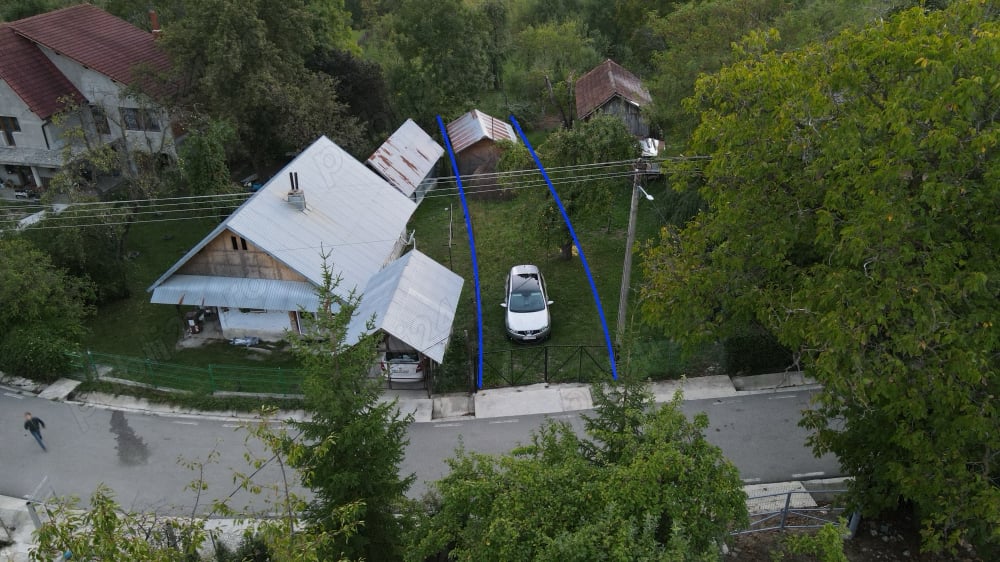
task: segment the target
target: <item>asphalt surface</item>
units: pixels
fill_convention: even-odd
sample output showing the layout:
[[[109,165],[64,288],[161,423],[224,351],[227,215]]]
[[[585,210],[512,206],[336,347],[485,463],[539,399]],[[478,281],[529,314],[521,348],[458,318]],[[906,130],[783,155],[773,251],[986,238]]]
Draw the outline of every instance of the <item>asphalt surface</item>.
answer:
[[[186,488],[200,473],[183,466],[179,459],[203,461],[217,454],[218,459],[203,470],[207,488],[197,500],[199,513],[210,512],[210,501],[230,497],[234,508],[272,511],[265,499],[240,490],[233,482],[233,472],[254,472],[244,455],[267,456],[259,444],[245,442],[245,432],[231,421],[193,417],[173,417],[131,413],[45,400],[0,390],[0,495],[43,497],[73,495],[86,499],[100,482],[109,486],[124,507],[176,514],[190,513],[196,502],[196,493]],[[825,478],[841,475],[835,458],[829,455],[816,459],[805,445],[806,432],[796,425],[813,391],[805,390],[742,396],[718,400],[697,400],[684,402],[685,413],[707,412],[711,423],[706,435],[737,465],[746,483]],[[427,491],[427,482],[445,475],[445,459],[452,456],[460,440],[469,451],[501,453],[529,440],[530,432],[549,417],[565,420],[582,432],[580,412],[558,414],[486,419],[466,419],[414,424],[409,429],[410,441],[401,473],[416,473],[417,481],[410,495],[416,497]],[[47,424],[43,434],[50,451],[44,453],[22,427],[24,411],[30,411]],[[268,463],[253,479],[264,486],[281,483],[282,475],[277,463]]]

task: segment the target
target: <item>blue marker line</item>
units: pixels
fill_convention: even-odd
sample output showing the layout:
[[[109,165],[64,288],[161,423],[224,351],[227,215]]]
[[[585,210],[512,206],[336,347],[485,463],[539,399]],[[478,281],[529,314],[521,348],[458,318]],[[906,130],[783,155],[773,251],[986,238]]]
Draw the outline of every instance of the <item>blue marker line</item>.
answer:
[[[480,281],[475,242],[468,207],[455,156],[448,134],[439,114],[436,119],[447,149],[456,181],[465,219],[466,227],[470,246],[474,281],[477,318],[478,338],[477,375],[477,389],[482,389],[483,383],[483,326],[480,285]]]
[[[594,297],[605,338],[611,366],[613,379],[618,379],[615,355],[601,301],[582,247],[579,241],[564,207],[560,200],[546,171],[530,143],[520,127],[518,122],[514,116],[510,114],[510,119],[519,136],[529,151],[544,179],[564,219],[565,223],[576,246]]]

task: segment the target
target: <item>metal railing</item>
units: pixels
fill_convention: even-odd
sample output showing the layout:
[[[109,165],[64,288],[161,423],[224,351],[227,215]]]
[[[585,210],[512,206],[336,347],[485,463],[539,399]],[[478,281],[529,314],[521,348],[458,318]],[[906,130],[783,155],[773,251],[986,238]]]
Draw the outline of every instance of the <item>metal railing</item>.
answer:
[[[162,362],[146,358],[116,355],[87,351],[74,356],[73,363],[80,371],[80,376],[94,379],[112,377],[151,387],[209,394],[218,393],[239,393],[295,395],[300,394],[304,375],[300,370],[290,369],[212,364],[196,366]]]
[[[548,345],[539,347],[526,347],[487,352],[483,354],[483,388],[526,385],[538,383],[591,382],[611,376],[610,362],[605,347],[580,345],[573,346],[559,345]]]
[[[750,511],[748,528],[733,531],[729,534],[735,535],[774,530],[821,528],[827,524],[836,524],[846,513],[845,505],[837,505],[836,499],[847,490],[826,490],[813,492],[797,490],[764,495],[748,497],[747,504]],[[818,505],[815,500],[817,496],[823,499],[824,505]],[[829,498],[828,503],[825,498]]]

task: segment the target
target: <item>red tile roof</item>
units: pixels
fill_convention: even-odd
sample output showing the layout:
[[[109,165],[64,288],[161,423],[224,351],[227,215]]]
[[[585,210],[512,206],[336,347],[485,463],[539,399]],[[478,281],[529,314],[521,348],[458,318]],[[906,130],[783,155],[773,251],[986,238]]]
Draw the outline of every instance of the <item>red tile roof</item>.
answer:
[[[47,119],[62,109],[60,98],[68,97],[81,104],[86,100],[73,85],[31,41],[17,35],[9,25],[0,25],[0,77],[25,103],[32,112],[42,119]]]
[[[167,54],[157,46],[151,33],[142,30],[90,4],[81,4],[8,23],[18,34],[123,84],[132,85],[141,75],[133,72],[138,66],[147,67],[155,71],[166,71],[170,65]],[[163,87],[149,80],[144,86],[153,95],[165,93]]]
[[[577,80],[575,90],[577,117],[583,119],[617,95],[637,105],[648,105],[652,100],[647,90],[643,87],[639,78],[610,59],[608,59]]]

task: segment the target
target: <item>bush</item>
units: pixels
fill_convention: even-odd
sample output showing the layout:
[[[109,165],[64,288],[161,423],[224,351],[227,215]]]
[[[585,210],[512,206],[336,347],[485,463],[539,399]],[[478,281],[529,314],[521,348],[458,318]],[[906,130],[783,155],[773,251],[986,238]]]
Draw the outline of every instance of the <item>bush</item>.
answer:
[[[47,383],[53,382],[73,369],[71,354],[76,346],[64,338],[41,332],[42,328],[36,327],[15,330],[5,336],[0,343],[0,370],[40,382]]]

